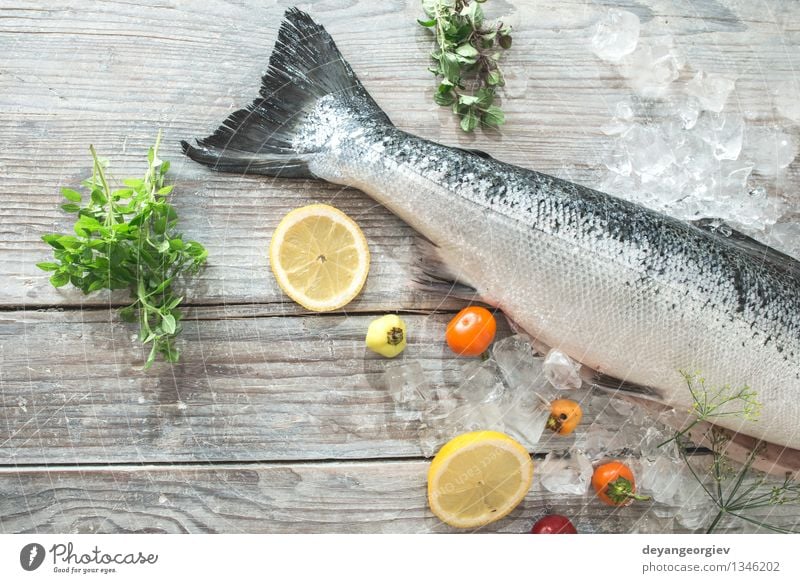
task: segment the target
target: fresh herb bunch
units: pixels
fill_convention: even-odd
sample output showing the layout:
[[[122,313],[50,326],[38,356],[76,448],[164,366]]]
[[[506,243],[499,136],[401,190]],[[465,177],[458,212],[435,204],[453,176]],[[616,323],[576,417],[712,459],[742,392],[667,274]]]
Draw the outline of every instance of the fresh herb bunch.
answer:
[[[683,441],[688,431],[702,421],[712,421],[716,418],[733,416],[751,420],[757,419],[760,408],[755,392],[747,386],[736,389],[726,386],[719,388],[708,388],[702,376],[683,373],[694,401],[693,410],[697,418],[675,433],[673,438],[665,442],[676,441],[680,455],[695,479],[717,508],[717,513],[707,528],[706,533],[713,532],[725,516],[732,516],[764,528],[778,532],[794,532],[760,520],[748,515],[749,511],[761,508],[800,502],[800,485],[787,476],[783,481],[777,482],[763,473],[751,469],[754,461],[763,448],[763,442],[758,442],[744,462],[737,470],[724,455],[730,440],[730,433],[715,426],[711,428],[706,436],[710,445],[712,459],[707,476],[701,476],[690,461]]]
[[[183,236],[176,232],[177,212],[166,200],[174,186],[163,186],[169,163],[158,158],[158,150],[161,136],[160,131],[154,146],[150,148],[147,156],[148,166],[144,178],[123,180],[124,188],[112,190],[106,176],[105,166],[92,147],[93,167],[92,177],[82,183],[89,196],[87,203],[81,207],[82,195],[75,190],[64,188],[61,192],[68,202],[61,207],[65,212],[77,214],[73,234],[46,234],[42,239],[54,249],[55,262],[38,263],[38,267],[53,273],[49,281],[57,288],[70,283],[86,294],[103,289],[113,290],[128,289],[134,302],[120,311],[123,320],[140,323],[140,338],[144,344],[153,344],[144,366],[148,369],[160,353],[168,362],[176,362],[180,356],[174,341],[181,328],[181,312],[179,308],[183,298],[175,293],[173,286],[179,276],[196,273],[206,261],[208,251],[197,241],[184,241]]]
[[[437,48],[430,54],[437,66],[428,68],[440,81],[434,100],[439,105],[452,107],[454,112],[461,117],[460,125],[463,131],[471,133],[480,122],[491,127],[498,127],[506,121],[502,110],[493,104],[498,87],[504,85],[504,78],[498,62],[502,52],[497,48],[508,49],[511,45],[510,29],[499,22],[486,23],[481,5],[487,0],[421,0],[428,19],[417,21],[423,26],[432,30],[436,36]]]

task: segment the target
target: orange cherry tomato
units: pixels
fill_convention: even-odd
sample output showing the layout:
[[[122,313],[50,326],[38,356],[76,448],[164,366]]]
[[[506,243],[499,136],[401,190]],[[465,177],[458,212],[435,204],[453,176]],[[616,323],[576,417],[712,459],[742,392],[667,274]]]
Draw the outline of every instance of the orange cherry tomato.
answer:
[[[547,428],[561,435],[567,435],[573,432],[582,419],[582,410],[579,404],[575,401],[568,399],[556,399],[551,404],[551,412],[546,424]]]
[[[594,471],[592,478],[592,485],[601,501],[612,506],[625,506],[636,500],[649,500],[649,496],[642,496],[635,493],[636,486],[633,474],[629,467],[619,461],[615,460],[598,466]]]
[[[496,335],[496,321],[492,313],[483,307],[471,306],[460,311],[448,324],[446,330],[446,340],[449,347],[457,354],[463,356],[481,356],[488,348]]]

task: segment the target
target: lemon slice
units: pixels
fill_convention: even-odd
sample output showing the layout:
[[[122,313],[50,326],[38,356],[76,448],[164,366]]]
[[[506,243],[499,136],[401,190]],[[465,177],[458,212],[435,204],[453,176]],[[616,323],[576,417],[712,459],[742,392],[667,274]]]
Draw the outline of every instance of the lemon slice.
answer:
[[[281,289],[295,301],[307,309],[320,312],[338,309],[351,301],[362,289],[369,271],[370,255],[366,239],[357,224],[348,216],[336,208],[322,204],[315,204],[292,210],[282,219],[272,237],[269,252],[271,268]]]
[[[492,431],[478,431],[460,435],[443,446],[432,461],[428,474],[428,502],[433,513],[442,521],[452,526],[462,528],[476,528],[500,519],[512,511],[524,498],[531,486],[533,474],[533,465],[529,454],[521,444],[504,434]]]

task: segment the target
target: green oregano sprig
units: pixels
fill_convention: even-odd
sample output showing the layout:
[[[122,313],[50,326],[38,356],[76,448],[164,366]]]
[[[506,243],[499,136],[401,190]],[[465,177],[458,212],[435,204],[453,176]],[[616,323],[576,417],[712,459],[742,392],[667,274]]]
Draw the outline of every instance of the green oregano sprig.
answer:
[[[432,30],[438,46],[430,55],[436,64],[428,69],[441,80],[433,99],[437,104],[452,107],[454,113],[461,117],[460,125],[463,131],[471,133],[480,122],[490,127],[498,127],[506,121],[502,110],[493,104],[497,89],[505,83],[498,61],[501,55],[500,49],[509,49],[512,42],[509,28],[498,22],[486,23],[481,5],[487,0],[422,0],[423,9],[428,18],[418,21],[421,25]]]
[[[174,187],[163,185],[170,162],[160,160],[158,155],[161,133],[149,150],[147,170],[143,178],[123,180],[124,188],[111,190],[106,174],[107,163],[101,160],[90,145],[93,162],[92,177],[82,183],[89,196],[85,205],[81,206],[83,196],[78,191],[66,188],[61,191],[68,202],[61,207],[65,212],[77,214],[73,234],[46,234],[42,239],[53,248],[55,262],[38,263],[39,268],[53,273],[50,278],[51,285],[58,288],[70,283],[86,294],[103,289],[113,290],[128,289],[134,302],[120,310],[125,321],[139,321],[140,339],[145,344],[151,344],[151,349],[145,363],[147,369],[160,353],[168,362],[176,362],[180,356],[174,341],[181,328],[182,313],[179,308],[183,299],[172,288],[178,276],[196,273],[207,260],[207,250],[197,241],[185,241],[182,235],[176,232],[177,212],[166,200]]]

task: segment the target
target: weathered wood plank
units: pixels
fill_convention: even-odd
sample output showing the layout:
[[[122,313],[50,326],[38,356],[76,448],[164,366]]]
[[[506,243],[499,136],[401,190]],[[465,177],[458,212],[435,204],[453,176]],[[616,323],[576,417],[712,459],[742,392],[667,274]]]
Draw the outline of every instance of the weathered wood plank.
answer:
[[[109,310],[0,312],[0,463],[28,464],[199,461],[256,461],[406,457],[420,456],[419,421],[405,421],[397,416],[382,373],[391,362],[365,349],[364,336],[371,316],[328,316],[288,317],[255,315],[234,310],[226,316],[221,308],[196,308],[189,314],[179,343],[182,353],[180,364],[157,363],[148,371],[141,369],[145,354],[134,337],[136,327],[121,322]],[[402,357],[420,362],[432,386],[452,393],[464,380],[469,360],[453,357],[443,340],[448,315],[404,315],[409,329],[409,345]],[[563,451],[582,438],[600,411],[586,405],[586,418],[574,437],[546,436],[537,447],[536,452]],[[510,333],[501,318],[499,337]]]
[[[0,469],[0,533],[207,533],[211,532],[252,533],[344,532],[349,533],[437,533],[456,532],[436,519],[427,508],[426,490],[427,461],[383,462],[190,466],[182,467],[140,466],[94,468]],[[545,491],[536,479],[528,496],[508,517],[479,530],[483,532],[526,533],[541,515],[557,512],[571,517],[581,533],[658,532],[689,532],[672,518],[678,509],[641,502],[625,508],[609,508],[588,495],[558,495]],[[799,528],[800,518],[796,508],[772,509],[754,515],[785,528]],[[765,532],[740,521],[725,520],[717,532]]]
[[[267,4],[251,0],[202,4],[173,0],[146,9],[124,2],[27,3],[24,10],[3,0],[0,36],[5,55],[0,72],[0,108],[4,114],[0,161],[4,213],[0,217],[0,274],[4,275],[0,304],[8,306],[73,304],[80,300],[72,291],[54,291],[33,264],[46,258],[48,250],[38,239],[41,233],[70,226],[58,207],[58,186],[76,184],[87,172],[89,142],[114,160],[117,176],[138,171],[140,158],[159,127],[165,128],[164,156],[175,162],[176,202],[187,234],[208,244],[211,254],[209,269],[188,294],[191,302],[276,303],[289,313],[299,311],[278,291],[266,267],[266,248],[273,228],[288,209],[313,201],[332,202],[359,220],[372,246],[374,265],[365,293],[348,308],[353,311],[393,308],[431,309],[440,299],[413,293],[408,284],[413,253],[410,229],[359,193],[319,183],[217,175],[181,158],[176,144],[180,138],[206,135],[221,119],[256,95],[258,79],[270,51],[285,1]],[[561,175],[589,185],[598,183],[601,162],[610,139],[600,131],[617,102],[631,93],[614,68],[596,59],[588,48],[591,27],[608,4],[553,0],[545,2],[495,2],[489,9],[498,15],[509,13],[517,26],[515,47],[506,57],[510,96],[504,100],[509,122],[502,134],[460,135],[450,114],[430,101],[434,82],[426,70],[430,40],[416,22],[418,1],[334,2],[327,0],[303,4],[325,24],[375,97],[399,126],[444,143],[478,146],[501,159]],[[775,2],[774,20],[744,2],[677,3],[666,0],[616,3],[636,12],[645,23],[643,37],[671,33],[694,67],[738,76],[734,100],[747,117],[772,122],[771,87],[800,67],[796,5]],[[797,182],[799,165],[795,163],[783,180]],[[87,303],[102,305],[108,300],[101,294],[86,298]],[[660,115],[657,106],[649,111],[654,120]],[[381,37],[380,51],[374,48],[376,34]]]

